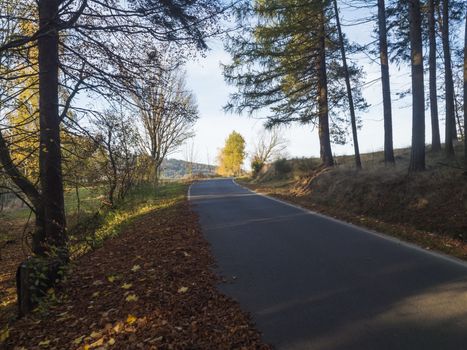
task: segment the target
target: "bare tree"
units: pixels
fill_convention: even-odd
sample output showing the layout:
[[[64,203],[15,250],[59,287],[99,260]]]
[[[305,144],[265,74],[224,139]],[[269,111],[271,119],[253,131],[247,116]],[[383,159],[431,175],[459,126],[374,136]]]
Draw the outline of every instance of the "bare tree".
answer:
[[[39,186],[25,177],[12,159],[10,146],[4,139],[0,140],[0,159],[6,172],[12,181],[26,196],[36,215],[36,228],[32,248],[36,254],[45,255],[54,250],[63,260],[67,260],[67,240],[63,190],[60,129],[63,120],[68,118],[70,110],[80,110],[72,105],[73,98],[84,90],[91,94],[106,96],[125,93],[126,85],[122,83],[122,76],[135,76],[158,51],[159,42],[171,42],[177,49],[206,49],[205,38],[217,32],[217,17],[223,10],[217,1],[157,1],[153,0],[139,1],[80,0],[63,2],[58,0],[40,0],[36,2],[31,0],[19,2],[17,7],[7,13],[2,6],[1,26],[7,22],[12,28],[25,27],[33,28],[30,33],[15,32],[7,37],[0,39],[0,53],[8,63],[0,78],[12,81],[23,78],[25,74],[19,74],[18,65],[29,64],[25,58],[31,49],[37,49],[37,75],[39,83],[39,176]],[[187,56],[179,50],[178,57]],[[8,97],[14,99],[14,92]]]
[[[273,160],[280,158],[280,157],[287,146],[288,142],[281,134],[279,128],[275,127],[271,129],[263,131],[259,134],[252,153],[251,164],[252,169],[254,177],[259,173],[266,163],[270,162]]]
[[[114,207],[117,201],[124,199],[128,192],[134,184],[137,164],[137,147],[139,135],[136,129],[132,124],[130,119],[123,115],[122,111],[114,109],[98,115],[93,119],[97,130],[96,137],[100,146],[99,149],[100,157],[96,159],[100,167],[101,172],[107,183],[107,198],[109,206]]]
[[[155,181],[157,185],[160,167],[164,159],[183,144],[186,140],[193,136],[193,127],[198,117],[198,111],[194,96],[186,87],[184,71],[171,67],[163,68],[155,67],[142,79],[135,82],[133,98],[144,130],[143,149],[153,158],[155,170]]]

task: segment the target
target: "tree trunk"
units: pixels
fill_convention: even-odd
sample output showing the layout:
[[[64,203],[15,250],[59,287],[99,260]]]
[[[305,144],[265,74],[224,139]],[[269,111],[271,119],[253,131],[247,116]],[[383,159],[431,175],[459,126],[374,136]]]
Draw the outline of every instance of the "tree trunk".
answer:
[[[429,0],[429,11],[428,15],[429,31],[429,79],[430,101],[431,122],[432,130],[432,146],[431,148],[433,152],[439,152],[441,148],[438,111],[437,86],[436,48],[435,7],[435,0]]]
[[[455,129],[454,102],[454,88],[452,71],[450,46],[449,37],[449,0],[443,0],[443,14],[442,39],[444,59],[445,77],[445,94],[446,116],[445,144],[446,154],[450,157],[454,156],[454,151],[453,142],[457,137]]]
[[[66,260],[68,260],[66,227],[61,162],[60,127],[58,97],[58,67],[59,63],[58,52],[58,45],[59,39],[57,29],[57,15],[59,7],[59,0],[39,0],[39,30],[45,34],[38,37],[39,88],[40,94],[39,100],[40,132],[40,179],[43,201],[45,237],[45,245],[48,250],[57,250],[58,255]]]
[[[384,0],[378,0],[378,14],[379,36],[380,59],[383,101],[384,127],[384,159],[386,164],[395,162],[394,156],[393,145],[392,116],[392,114],[390,84],[389,67],[388,52],[386,19],[385,2]]]
[[[463,97],[464,117],[464,161],[466,168],[467,166],[467,20],[465,26],[464,49],[464,67],[463,76]]]
[[[419,0],[409,0],[409,7],[410,31],[411,53],[412,91],[412,99],[413,103],[412,116],[412,145],[410,165],[410,171],[421,171],[425,169],[425,116],[424,93],[423,50],[422,44],[421,21],[420,4]]]
[[[319,56],[317,65],[318,75],[318,87],[319,128],[320,150],[320,154],[323,165],[327,167],[333,166],[334,162],[331,147],[330,139],[329,122],[328,99],[327,74],[326,67],[326,46],[325,42],[326,38],[325,29],[324,6],[321,10],[319,33]]]
[[[337,0],[333,1],[336,18],[336,23],[339,37],[340,47],[343,64],[347,94],[349,105],[351,121],[352,132],[354,148],[355,157],[355,161],[357,169],[361,169],[362,167],[358,139],[356,118],[353,97],[351,88],[350,77],[346,58],[346,54],[344,44],[344,40],[341,28]]]

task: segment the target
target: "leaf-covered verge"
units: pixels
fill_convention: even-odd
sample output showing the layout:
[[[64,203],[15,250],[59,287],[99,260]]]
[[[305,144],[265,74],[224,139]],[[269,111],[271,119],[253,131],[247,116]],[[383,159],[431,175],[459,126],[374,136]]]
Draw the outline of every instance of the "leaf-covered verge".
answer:
[[[136,218],[124,227],[119,235],[104,241],[101,247],[82,256],[74,262],[66,280],[50,293],[46,301],[33,314],[10,325],[8,337],[3,345],[9,349],[268,349],[253,326],[247,314],[242,311],[237,303],[219,292],[215,286],[221,281],[212,270],[214,261],[208,244],[202,236],[197,218],[184,197],[175,196],[164,200],[165,204]]]
[[[103,188],[99,186],[79,188],[80,202],[70,189],[65,197],[70,241],[70,250],[73,259],[101,246],[104,240],[117,235],[126,225],[139,216],[152,210],[169,205],[175,200],[183,199],[186,192],[187,184],[182,182],[168,182],[159,186],[157,192],[152,184],[143,183],[133,188],[125,200],[120,202],[114,208],[110,208],[104,203]],[[15,276],[18,265],[31,255],[31,233],[35,227],[29,209],[22,207],[18,207],[0,214],[0,333],[6,330],[5,325],[16,319],[17,311],[17,300]]]

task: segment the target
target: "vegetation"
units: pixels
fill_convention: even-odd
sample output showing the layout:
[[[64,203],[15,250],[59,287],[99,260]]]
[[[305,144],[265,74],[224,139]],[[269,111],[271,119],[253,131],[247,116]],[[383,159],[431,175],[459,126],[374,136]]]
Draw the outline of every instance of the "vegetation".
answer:
[[[239,176],[242,171],[242,166],[245,156],[245,141],[243,137],[238,133],[234,131],[228,136],[225,142],[225,146],[221,150],[219,156],[219,167],[217,172],[221,175],[226,176]]]
[[[267,171],[255,179],[244,179],[242,183],[255,190],[275,196],[325,214],[395,236],[404,240],[418,244],[424,248],[437,250],[467,260],[467,247],[465,233],[467,225],[465,210],[467,203],[467,194],[465,184],[465,173],[463,169],[442,165],[444,156],[436,152],[427,153],[427,170],[423,173],[407,175],[407,170],[411,157],[411,149],[394,149],[396,164],[389,173],[383,161],[384,151],[375,153],[362,154],[362,161],[368,166],[359,171],[353,165],[353,156],[344,156],[336,157],[336,167],[323,169],[320,165],[320,160],[313,158],[279,160],[271,164]],[[458,155],[457,161],[462,161],[462,145],[458,145],[455,150]]]

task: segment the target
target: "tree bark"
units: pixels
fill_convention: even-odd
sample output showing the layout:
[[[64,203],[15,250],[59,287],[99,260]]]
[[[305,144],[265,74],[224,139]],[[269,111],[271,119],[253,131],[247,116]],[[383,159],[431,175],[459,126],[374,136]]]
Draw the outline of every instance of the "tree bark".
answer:
[[[422,44],[421,21],[420,4],[419,0],[409,0],[409,7],[410,31],[411,53],[412,91],[412,145],[410,165],[409,171],[421,171],[425,169],[425,116],[424,93],[423,50]]]
[[[463,97],[464,117],[464,161],[466,168],[467,166],[467,20],[465,26],[464,49],[464,55],[463,78]],[[466,17],[467,19],[467,14]]]
[[[389,64],[388,55],[387,32],[385,1],[383,0],[378,0],[378,14],[379,36],[380,59],[383,101],[384,127],[384,157],[385,163],[393,164],[395,161],[394,157],[393,144],[392,116],[391,97],[390,87]]]
[[[61,162],[60,125],[58,95],[58,69],[59,65],[58,48],[59,39],[57,17],[59,6],[59,0],[39,0],[39,29],[43,34],[38,39],[39,87],[40,95],[39,99],[40,135],[40,182],[42,191],[45,235],[45,244],[47,249],[56,251],[61,258],[68,259],[67,247],[66,222],[65,217]]]
[[[337,0],[333,1],[336,18],[336,23],[339,37],[340,47],[343,64],[347,94],[349,105],[351,121],[352,132],[354,148],[355,160],[356,165],[357,169],[361,169],[362,167],[358,139],[356,118],[355,111],[354,102],[351,88],[350,77],[347,62],[343,36],[340,22],[338,5],[337,4]]]
[[[431,121],[432,131],[432,143],[431,150],[434,152],[438,152],[441,150],[441,146],[439,126],[438,106],[437,89],[437,80],[436,43],[435,0],[429,0],[428,14],[429,34],[429,85]]]
[[[446,154],[450,157],[454,156],[453,140],[457,139],[454,112],[454,87],[452,71],[449,35],[449,0],[443,0],[443,16],[442,20],[443,24],[442,29],[442,39],[444,60],[445,80],[445,97],[446,113],[445,146]]]
[[[320,154],[323,165],[327,167],[333,166],[334,162],[332,153],[330,140],[329,121],[328,98],[327,73],[326,68],[326,42],[324,8],[324,5],[320,5],[323,7],[321,10],[319,29],[319,55],[317,64],[318,76],[318,98],[319,128],[320,150]]]

